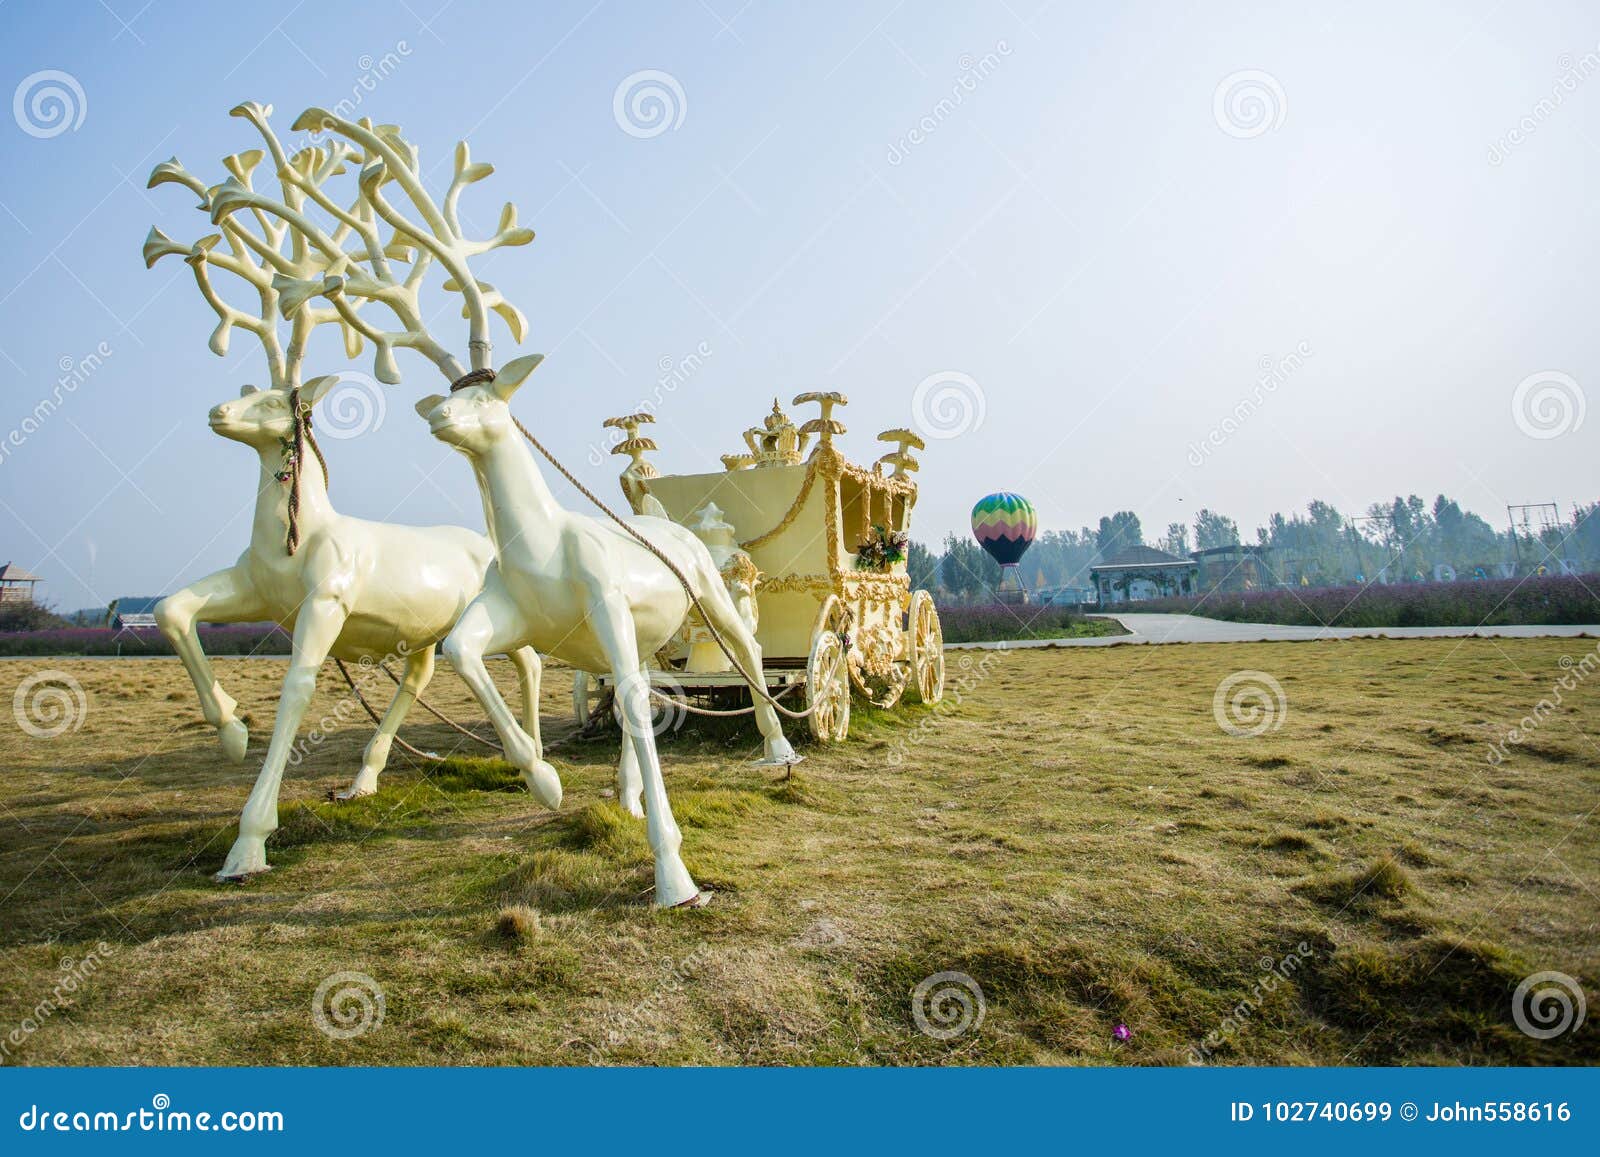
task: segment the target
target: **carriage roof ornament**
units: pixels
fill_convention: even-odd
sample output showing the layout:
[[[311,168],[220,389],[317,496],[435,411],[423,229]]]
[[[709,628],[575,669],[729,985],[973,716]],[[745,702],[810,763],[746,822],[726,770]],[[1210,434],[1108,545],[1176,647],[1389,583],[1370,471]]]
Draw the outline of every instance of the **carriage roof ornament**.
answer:
[[[764,467],[799,464],[803,459],[804,451],[808,438],[793,422],[781,408],[778,398],[774,397],[771,411],[764,417],[762,426],[748,428],[743,434],[750,451],[749,455],[723,455],[722,460],[728,470],[737,470],[747,466]]]
[[[624,495],[635,513],[666,517],[664,509],[649,491],[649,480],[659,477],[660,473],[656,466],[644,457],[645,453],[657,450],[659,446],[650,438],[639,434],[640,425],[655,422],[654,416],[646,411],[605,419],[602,427],[620,429],[625,437],[610,449],[613,455],[627,455],[631,461],[623,470],[619,479]]]
[[[833,407],[849,404],[847,396],[837,391],[810,391],[794,397],[792,404],[797,405],[816,403],[822,408],[819,418],[808,420],[800,429],[801,434],[807,436],[814,434],[819,436],[818,449],[832,448],[832,437],[847,433],[847,428],[832,416]]]
[[[920,450],[927,448],[924,440],[913,431],[905,428],[896,428],[882,432],[877,436],[878,440],[895,444],[896,449],[880,457],[874,465],[878,467],[886,465],[895,467],[890,477],[901,477],[910,472],[914,472],[920,469],[920,463],[911,453],[911,449]]]

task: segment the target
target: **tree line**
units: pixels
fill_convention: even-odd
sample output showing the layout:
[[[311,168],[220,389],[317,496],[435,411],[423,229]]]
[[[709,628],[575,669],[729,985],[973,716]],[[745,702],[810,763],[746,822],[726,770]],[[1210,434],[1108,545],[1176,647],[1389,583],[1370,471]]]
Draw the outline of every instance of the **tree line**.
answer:
[[[1347,515],[1322,500],[1311,501],[1304,513],[1273,513],[1256,531],[1255,546],[1269,548],[1268,565],[1277,582],[1295,587],[1502,577],[1570,568],[1583,573],[1600,569],[1600,502],[1576,506],[1570,518],[1538,527],[1499,530],[1442,494],[1430,504],[1413,495],[1373,504],[1360,514]],[[1236,520],[1203,508],[1190,524],[1175,522],[1148,541],[1137,513],[1125,510],[1101,517],[1096,527],[1042,531],[1020,563],[1028,587],[1090,587],[1089,568],[1134,545],[1151,545],[1175,555],[1244,543]],[[948,535],[939,553],[913,540],[907,555],[913,587],[940,589],[961,601],[982,597],[998,583],[1001,569],[972,538]]]

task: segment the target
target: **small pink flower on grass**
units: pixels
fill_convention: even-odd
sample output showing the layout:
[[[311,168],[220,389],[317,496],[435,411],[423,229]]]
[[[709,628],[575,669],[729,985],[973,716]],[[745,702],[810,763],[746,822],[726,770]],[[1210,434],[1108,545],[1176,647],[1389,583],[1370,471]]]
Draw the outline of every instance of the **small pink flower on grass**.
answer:
[[[1125,1042],[1130,1040],[1133,1034],[1129,1028],[1124,1024],[1119,1023],[1113,1030],[1113,1035],[1116,1040],[1120,1042]]]

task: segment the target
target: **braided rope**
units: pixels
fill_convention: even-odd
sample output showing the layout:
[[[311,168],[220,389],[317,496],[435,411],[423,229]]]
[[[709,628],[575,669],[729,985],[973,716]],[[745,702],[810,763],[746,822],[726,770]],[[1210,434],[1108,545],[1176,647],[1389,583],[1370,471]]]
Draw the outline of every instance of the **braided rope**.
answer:
[[[499,743],[481,736],[452,720],[423,699],[419,694],[414,698],[415,703],[458,732],[486,746],[503,753],[504,747]],[[399,687],[402,679],[390,669],[387,662],[379,663],[381,671]]]
[[[305,449],[309,445],[323,472],[325,488],[330,480],[325,458],[316,440],[312,426],[311,405],[300,401],[300,387],[296,386],[290,389],[289,400],[292,419],[292,439],[288,472],[289,493],[287,503],[288,525],[286,536],[286,550],[291,557],[295,554],[300,540],[298,522],[302,465]]]
[[[712,717],[731,717],[752,714],[755,709],[754,705],[745,708],[724,710],[698,707],[683,699],[665,693],[654,687],[649,687],[649,694],[664,703],[670,703],[676,708],[691,714]],[[774,701],[784,698],[802,685],[795,682],[773,697]],[[811,714],[809,709],[805,714]]]
[[[381,727],[382,719],[367,700],[346,666],[343,660],[335,659],[335,663],[357,700],[375,724]],[[425,761],[433,762],[440,761],[444,758],[434,753],[423,752],[407,742],[396,733],[391,737],[392,743],[398,746],[404,751]]]

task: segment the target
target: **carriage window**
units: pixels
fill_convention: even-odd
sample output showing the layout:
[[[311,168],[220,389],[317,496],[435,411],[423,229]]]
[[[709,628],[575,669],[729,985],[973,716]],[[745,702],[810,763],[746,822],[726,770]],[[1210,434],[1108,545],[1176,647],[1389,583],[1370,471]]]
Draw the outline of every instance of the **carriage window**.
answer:
[[[848,476],[840,478],[841,533],[846,551],[854,553],[859,542],[869,533],[871,521],[881,521],[882,515],[881,504],[874,504],[869,518],[868,511],[868,491],[863,485]]]

